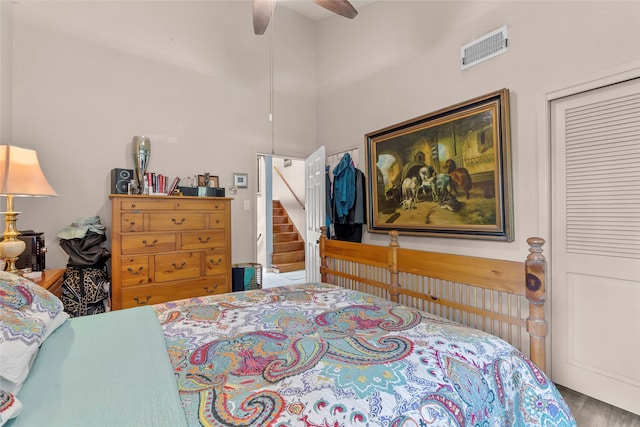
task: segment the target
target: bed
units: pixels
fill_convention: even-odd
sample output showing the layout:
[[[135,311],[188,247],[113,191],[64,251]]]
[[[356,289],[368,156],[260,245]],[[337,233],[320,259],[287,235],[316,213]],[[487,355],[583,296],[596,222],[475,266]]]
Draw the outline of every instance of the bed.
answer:
[[[484,426],[572,426],[576,424],[560,394],[544,373],[544,321],[544,259],[541,254],[541,239],[534,239],[527,262],[501,265],[501,261],[482,259],[421,252],[417,268],[413,256],[420,254],[401,250],[393,233],[388,248],[325,240],[320,241],[323,282],[202,297],[72,319],[63,318],[54,296],[24,279],[1,275],[3,306],[2,325],[5,345],[9,311],[38,312],[45,325],[39,328],[42,337],[34,354],[25,356],[28,373],[21,386],[2,394],[1,414],[3,423],[21,406],[21,412],[5,424],[11,426],[163,426],[202,425],[225,426]],[[533,298],[523,307],[502,296],[480,295],[473,299],[471,291],[459,290],[463,283],[483,286],[488,273],[499,285],[498,294],[511,292],[504,283],[518,281],[529,290],[516,292],[517,298]],[[525,341],[538,353],[535,364],[520,349],[495,336],[498,330],[513,341]],[[495,330],[493,334],[462,324],[473,323]],[[431,271],[431,256],[437,259],[441,274]],[[438,316],[423,310],[438,302]],[[461,309],[465,301],[470,303],[468,312]],[[425,267],[434,278],[423,276]],[[403,258],[409,256],[409,268]]]

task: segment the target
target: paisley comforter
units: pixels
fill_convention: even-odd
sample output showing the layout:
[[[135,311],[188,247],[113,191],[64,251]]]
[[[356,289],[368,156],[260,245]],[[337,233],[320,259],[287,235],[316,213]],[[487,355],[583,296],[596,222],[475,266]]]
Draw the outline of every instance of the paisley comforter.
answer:
[[[512,346],[491,335],[369,295],[324,284],[306,284],[177,301],[154,306],[161,324],[185,413],[190,425],[233,426],[302,426],[307,427],[376,426],[574,426],[575,422],[560,394],[544,373]]]

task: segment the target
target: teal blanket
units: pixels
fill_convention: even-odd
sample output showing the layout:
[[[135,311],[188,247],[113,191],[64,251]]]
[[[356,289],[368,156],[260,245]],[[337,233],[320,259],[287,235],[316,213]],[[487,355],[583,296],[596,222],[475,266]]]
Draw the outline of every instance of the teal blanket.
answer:
[[[18,397],[24,406],[21,414],[6,425],[14,427],[57,426],[71,427],[114,426],[164,426],[177,427],[186,425],[185,415],[182,408],[161,328],[154,310],[150,307],[141,307],[98,315],[70,319],[51,335],[42,346],[29,376]]]

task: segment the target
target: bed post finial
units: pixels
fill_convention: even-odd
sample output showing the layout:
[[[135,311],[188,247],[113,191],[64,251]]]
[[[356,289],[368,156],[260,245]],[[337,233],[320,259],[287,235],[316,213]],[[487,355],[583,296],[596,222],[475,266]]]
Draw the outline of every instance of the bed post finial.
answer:
[[[395,302],[399,302],[399,292],[398,263],[398,256],[397,251],[399,247],[398,236],[399,236],[399,232],[395,230],[390,230],[389,235],[390,239],[388,255],[388,260],[390,276],[389,291],[391,301]]]
[[[390,243],[389,245],[393,247],[399,247],[398,236],[399,238],[399,232],[395,230],[391,230],[389,233],[390,239]]]
[[[529,246],[529,254],[525,262],[526,278],[526,297],[529,301],[529,317],[527,318],[526,325],[530,338],[530,352],[531,360],[538,365],[541,370],[546,371],[546,356],[545,341],[547,334],[547,323],[545,319],[545,277],[546,263],[544,255],[542,253],[545,240],[538,237],[532,237],[527,239]]]

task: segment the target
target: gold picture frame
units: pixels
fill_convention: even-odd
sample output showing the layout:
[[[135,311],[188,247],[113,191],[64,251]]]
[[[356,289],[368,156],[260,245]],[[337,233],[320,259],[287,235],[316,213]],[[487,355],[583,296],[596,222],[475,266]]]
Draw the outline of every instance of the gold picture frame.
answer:
[[[512,241],[514,236],[511,167],[510,138],[509,89],[502,89],[383,129],[365,134],[367,177],[368,215],[368,228],[370,232],[386,233],[390,230],[397,230],[402,234],[444,237]]]

